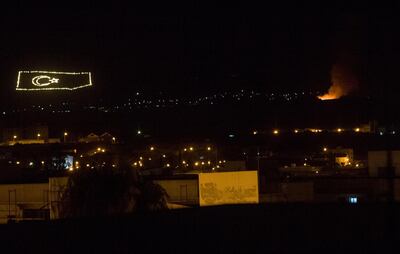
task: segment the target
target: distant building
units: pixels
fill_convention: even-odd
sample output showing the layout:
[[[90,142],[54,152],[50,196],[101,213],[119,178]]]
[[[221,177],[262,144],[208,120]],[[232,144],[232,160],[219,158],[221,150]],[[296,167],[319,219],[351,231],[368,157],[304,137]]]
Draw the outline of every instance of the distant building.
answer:
[[[79,138],[78,142],[83,143],[92,143],[97,142],[114,143],[115,141],[115,137],[109,133],[107,132],[104,133],[100,135],[98,135],[94,133],[90,133],[90,134],[84,137]]]
[[[100,137],[100,141],[107,143],[113,143],[115,139],[113,135],[112,135],[107,132],[103,133],[102,135],[100,135],[99,139]]]
[[[219,171],[241,171],[246,170],[246,162],[244,161],[227,161],[223,164],[223,168],[222,166]]]
[[[86,136],[79,139],[78,141],[81,143],[85,143],[100,142],[101,140],[99,136],[93,133],[90,133],[90,134]]]
[[[47,140],[49,137],[49,131],[48,126],[42,125],[34,125],[36,126],[32,126],[20,128],[4,128],[2,131],[2,138],[3,142],[17,142],[23,140]]]
[[[344,148],[338,147],[334,149],[330,149],[330,153],[333,154],[335,161],[335,163],[343,167],[352,165],[352,164],[354,160],[354,150],[351,148]]]

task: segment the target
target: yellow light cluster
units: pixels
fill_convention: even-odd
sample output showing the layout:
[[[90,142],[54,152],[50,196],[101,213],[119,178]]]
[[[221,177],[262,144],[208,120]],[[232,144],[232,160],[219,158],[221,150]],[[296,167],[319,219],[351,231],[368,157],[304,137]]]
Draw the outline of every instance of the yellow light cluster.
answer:
[[[58,90],[71,90],[69,91],[80,89],[86,87],[92,86],[92,83],[91,72],[65,72],[45,71],[19,71],[18,73],[16,90],[25,91],[29,91]],[[89,79],[89,83],[87,84],[71,88],[65,87],[49,87],[29,88],[21,88],[20,85],[20,77],[22,73],[33,74],[52,74],[73,75],[73,76],[80,75],[88,75]],[[59,81],[54,79],[53,79],[52,83],[56,83]],[[37,76],[42,78],[45,76],[41,75],[43,76]]]

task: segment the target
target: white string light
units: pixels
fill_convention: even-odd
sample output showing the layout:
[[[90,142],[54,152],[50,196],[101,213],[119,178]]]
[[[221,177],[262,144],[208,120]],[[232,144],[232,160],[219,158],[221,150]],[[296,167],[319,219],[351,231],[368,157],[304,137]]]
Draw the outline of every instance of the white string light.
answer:
[[[19,71],[18,74],[16,90],[25,91],[39,91],[48,90],[46,91],[55,90],[68,90],[70,91],[80,89],[86,87],[92,86],[92,83],[91,72],[65,72],[45,71]],[[21,74],[25,74],[23,73],[30,74],[56,74],[76,76],[79,75],[88,75],[89,83],[87,84],[74,87],[71,88],[67,87],[44,87],[51,85],[49,84],[58,83],[60,78],[56,78],[45,75],[39,75],[32,78],[32,84],[38,87],[34,88],[24,88],[20,87],[20,84]],[[48,79],[48,83],[41,83],[38,81],[42,79]]]

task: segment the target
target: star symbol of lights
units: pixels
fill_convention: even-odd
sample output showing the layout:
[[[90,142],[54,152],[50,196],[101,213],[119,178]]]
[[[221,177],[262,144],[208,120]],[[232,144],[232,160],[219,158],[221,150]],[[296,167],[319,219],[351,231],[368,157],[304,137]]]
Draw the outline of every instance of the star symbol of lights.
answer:
[[[48,81],[51,83],[58,83],[59,79],[55,78],[53,78]]]

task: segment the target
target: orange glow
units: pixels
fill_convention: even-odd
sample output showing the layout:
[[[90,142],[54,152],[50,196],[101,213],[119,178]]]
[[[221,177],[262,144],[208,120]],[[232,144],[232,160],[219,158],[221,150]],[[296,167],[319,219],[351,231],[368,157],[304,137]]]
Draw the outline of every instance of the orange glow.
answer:
[[[321,96],[319,96],[317,97],[321,100],[331,100],[338,99],[346,94],[346,92],[342,89],[341,85],[335,84],[329,88],[329,89],[327,93]]]
[[[337,99],[341,96],[338,96],[334,94],[328,94],[330,93],[326,94],[322,96],[318,96],[319,99],[322,100],[332,100]]]
[[[358,86],[358,79],[354,74],[352,68],[347,64],[340,63],[342,64],[336,64],[332,66],[331,73],[331,82],[332,84],[327,93],[321,96],[318,96],[319,99],[324,100],[329,100],[338,99],[343,96],[347,95],[357,90]]]

